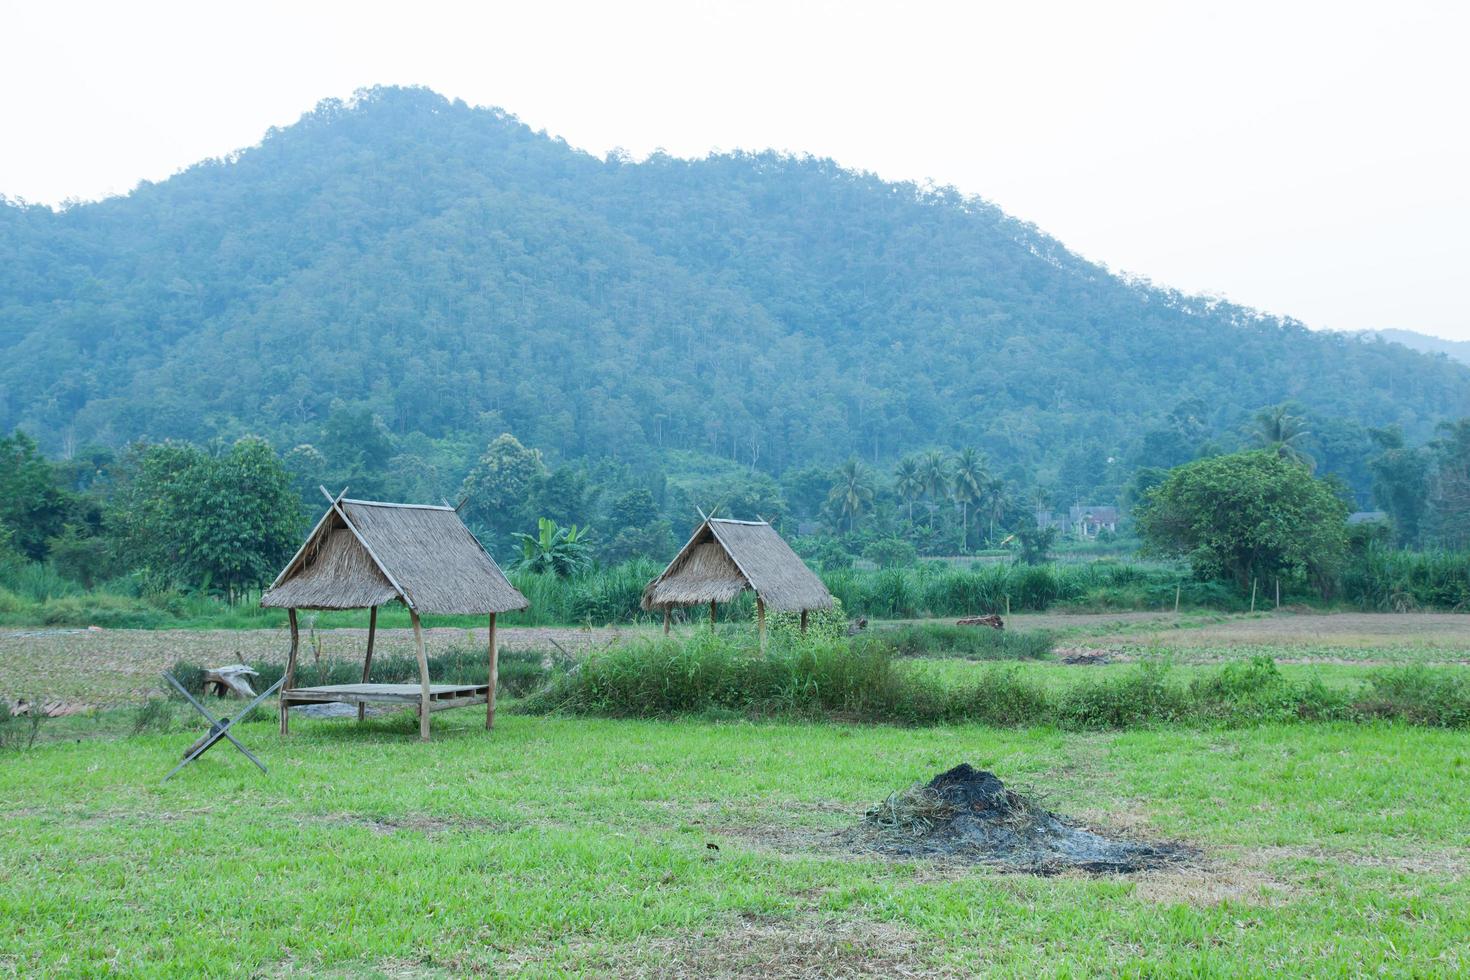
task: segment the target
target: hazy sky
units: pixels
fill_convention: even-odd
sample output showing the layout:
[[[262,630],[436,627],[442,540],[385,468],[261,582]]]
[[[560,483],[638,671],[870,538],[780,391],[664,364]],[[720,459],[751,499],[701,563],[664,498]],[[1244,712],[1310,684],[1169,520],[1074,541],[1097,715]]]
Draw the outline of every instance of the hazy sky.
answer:
[[[503,106],[529,124],[598,154],[619,146],[640,157],[657,147],[684,156],[734,148],[806,151],[891,178],[930,180],[983,196],[1108,267],[1340,329],[1396,326],[1470,340],[1470,244],[1470,3],[1452,2],[996,3],[739,2],[442,4],[203,2],[172,4],[0,0],[0,195],[48,203],[125,193],[140,179],[158,180],[199,159],[255,143],[269,126],[289,124],[321,98],[380,83],[421,84],[474,104]]]

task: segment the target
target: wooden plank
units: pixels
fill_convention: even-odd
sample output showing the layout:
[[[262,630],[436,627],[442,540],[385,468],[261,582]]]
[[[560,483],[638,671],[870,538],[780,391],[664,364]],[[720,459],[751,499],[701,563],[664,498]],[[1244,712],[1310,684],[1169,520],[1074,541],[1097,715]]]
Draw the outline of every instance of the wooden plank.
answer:
[[[427,742],[430,737],[430,705],[431,696],[429,675],[424,641],[418,612],[410,607],[411,621],[414,633],[416,654],[420,673],[421,695],[419,714],[420,720],[420,739]]]
[[[498,679],[498,661],[497,614],[492,611],[489,615],[488,636],[488,691],[486,701],[487,706],[486,719],[486,730],[493,730]]]
[[[299,649],[299,631],[297,611],[294,607],[288,609],[288,615],[290,631],[290,647],[283,688],[283,692],[280,701],[280,735],[286,735],[289,731],[289,717],[284,689],[294,686],[295,673]]]
[[[369,683],[371,665],[374,648],[378,611],[378,606],[373,606],[370,611],[369,629],[366,647],[365,659],[362,680],[364,684]],[[358,721],[363,721],[365,717],[365,705],[360,704],[358,711]]]

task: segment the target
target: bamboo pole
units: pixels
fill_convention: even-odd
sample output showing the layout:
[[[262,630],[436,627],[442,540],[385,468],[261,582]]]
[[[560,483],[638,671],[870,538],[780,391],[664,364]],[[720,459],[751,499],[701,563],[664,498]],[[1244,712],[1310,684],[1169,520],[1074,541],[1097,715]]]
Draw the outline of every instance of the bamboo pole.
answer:
[[[762,655],[766,652],[767,639],[766,632],[766,617],[764,600],[758,595],[756,601],[757,606],[758,624],[759,648]]]
[[[430,684],[425,646],[418,611],[410,608],[411,619],[415,641],[415,648],[420,674],[421,687],[420,704],[420,737],[422,741],[428,741],[430,737]]]
[[[1279,612],[1280,606],[1280,581],[1278,576],[1275,580],[1275,607]]]
[[[295,673],[299,650],[299,632],[297,610],[293,607],[288,609],[288,615],[290,631],[290,647],[285,675],[286,679],[280,695],[280,734],[287,735],[289,730],[289,707],[285,693],[294,687]]]
[[[498,652],[497,615],[494,611],[489,616],[488,641],[488,652],[489,660],[486,729],[493,729],[498,681]]]
[[[370,670],[374,649],[378,610],[377,605],[370,608],[369,631],[367,641],[362,681],[365,685],[370,682]],[[366,704],[358,703],[357,715],[359,723],[364,720]]]
[[[1180,599],[1182,588],[1182,583],[1176,583],[1176,596],[1174,606],[1174,612],[1176,616],[1179,612],[1180,604]]]
[[[1250,612],[1254,614],[1256,603],[1257,582],[1255,578],[1252,577],[1251,590]]]
[[[715,632],[716,620],[716,604],[715,600],[711,600],[710,603],[709,619],[711,632]]]

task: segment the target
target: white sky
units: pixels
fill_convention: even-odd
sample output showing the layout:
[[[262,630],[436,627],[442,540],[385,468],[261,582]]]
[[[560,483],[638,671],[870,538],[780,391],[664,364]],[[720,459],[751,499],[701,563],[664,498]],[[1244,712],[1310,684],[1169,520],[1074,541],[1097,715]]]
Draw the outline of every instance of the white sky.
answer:
[[[422,84],[472,104],[503,106],[529,124],[599,154],[618,145],[640,157],[658,146],[683,157],[734,148],[807,151],[893,179],[928,179],[981,195],[1109,267],[1339,329],[1399,327],[1470,340],[1470,292],[1461,285],[1470,263],[1470,4],[1462,2],[1085,2],[911,3],[742,2],[373,4],[298,2],[95,3],[0,0],[0,195],[47,203],[125,193],[141,179],[159,180],[197,160],[257,142],[268,126],[289,124],[318,100],[374,84]]]

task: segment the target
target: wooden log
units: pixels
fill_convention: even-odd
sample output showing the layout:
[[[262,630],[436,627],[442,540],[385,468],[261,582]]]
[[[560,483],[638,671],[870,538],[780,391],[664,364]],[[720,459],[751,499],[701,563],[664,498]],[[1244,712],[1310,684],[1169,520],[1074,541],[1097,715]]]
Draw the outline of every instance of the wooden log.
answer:
[[[419,711],[420,715],[420,737],[422,741],[428,741],[430,737],[430,706],[431,694],[426,652],[419,615],[416,610],[410,609],[411,621],[414,633],[416,654],[420,673],[421,691]]]
[[[288,616],[290,631],[290,645],[284,683],[280,700],[280,733],[285,736],[289,730],[289,705],[285,695],[286,690],[293,689],[300,642],[297,610],[293,607],[288,609]]]
[[[251,700],[257,695],[251,685],[250,678],[259,676],[258,672],[243,664],[235,664],[206,670],[204,677],[204,691],[207,695],[212,692],[222,697],[228,692],[244,700]]]
[[[802,609],[800,613],[799,630],[800,634],[805,635],[808,627],[808,609]]]
[[[767,644],[765,607],[764,600],[758,595],[756,601],[757,606],[758,628],[759,648],[762,655],[766,653]]]
[[[370,682],[370,671],[374,648],[378,610],[378,606],[373,606],[370,611],[369,630],[367,641],[362,681],[365,684]],[[365,716],[365,704],[358,704],[358,722],[364,721]]]
[[[488,638],[488,680],[486,726],[487,731],[493,729],[496,703],[496,691],[498,683],[498,651],[497,628],[497,614],[492,611],[489,615]]]

